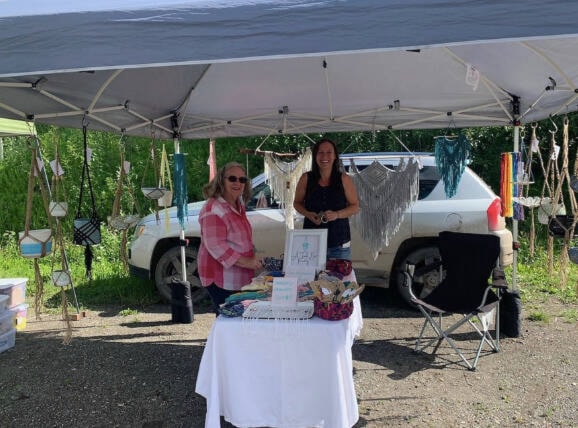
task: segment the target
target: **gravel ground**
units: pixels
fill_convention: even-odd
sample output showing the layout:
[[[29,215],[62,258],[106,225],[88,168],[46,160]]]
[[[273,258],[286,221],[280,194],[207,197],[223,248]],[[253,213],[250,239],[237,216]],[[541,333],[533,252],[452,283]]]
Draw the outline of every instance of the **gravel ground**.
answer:
[[[72,322],[73,336],[70,345],[62,345],[65,324],[59,316],[42,315],[39,320],[29,311],[27,328],[17,333],[16,346],[0,355],[0,427],[7,428],[83,426],[90,427],[203,427],[206,401],[194,392],[196,375],[206,339],[214,318],[205,305],[195,307],[195,321],[191,324],[172,324],[169,305],[158,305],[141,309],[136,315],[119,316],[119,308],[112,307],[91,309],[85,318]],[[552,302],[543,304],[539,309],[551,315],[548,323],[524,321],[522,338],[503,338],[501,353],[483,353],[475,373],[465,369],[447,347],[441,346],[435,356],[413,353],[412,348],[423,319],[418,313],[407,309],[386,290],[367,289],[362,296],[364,327],[361,336],[353,346],[354,374],[360,418],[355,427],[413,426],[418,427],[466,426],[493,427],[503,426],[578,427],[578,323],[567,323],[560,315],[565,311],[576,311],[577,307]]]

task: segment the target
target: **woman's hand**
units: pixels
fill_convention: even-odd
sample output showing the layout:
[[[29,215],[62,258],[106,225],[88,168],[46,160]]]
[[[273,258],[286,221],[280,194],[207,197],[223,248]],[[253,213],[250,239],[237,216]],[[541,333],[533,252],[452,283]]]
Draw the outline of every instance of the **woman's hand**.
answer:
[[[322,222],[322,217],[318,214],[317,213],[309,212],[307,216],[306,217],[316,225],[320,225]]]
[[[324,216],[327,221],[333,221],[339,218],[341,218],[339,212],[340,211],[333,211],[329,210],[324,212]]]

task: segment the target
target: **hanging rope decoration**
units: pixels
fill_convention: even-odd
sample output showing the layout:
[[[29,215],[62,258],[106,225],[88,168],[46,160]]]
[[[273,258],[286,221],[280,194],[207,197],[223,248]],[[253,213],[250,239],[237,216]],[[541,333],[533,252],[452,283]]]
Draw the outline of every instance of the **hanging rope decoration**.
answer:
[[[407,163],[402,159],[396,169],[392,170],[375,161],[360,172],[351,158],[351,176],[357,189],[360,207],[360,212],[353,217],[353,223],[363,239],[368,245],[375,259],[383,245],[389,245],[389,240],[398,230],[403,220],[405,212],[417,200],[419,193],[419,163],[411,157]]]
[[[90,246],[101,243],[100,220],[97,213],[96,206],[89,168],[89,151],[87,143],[87,125],[83,124],[83,136],[84,156],[79,198],[77,212],[74,221],[74,235],[73,240],[74,244],[85,246],[84,256],[85,260],[86,276],[90,281],[92,278],[92,270],[93,254]],[[85,181],[88,183],[88,188],[90,196],[91,204],[89,217],[82,217],[82,204]]]
[[[294,228],[294,214],[293,201],[298,180],[306,172],[311,169],[312,155],[311,149],[307,148],[299,158],[291,162],[285,162],[275,157],[273,153],[269,152],[265,152],[264,159],[265,168],[264,169],[265,176],[269,183],[270,188],[273,194],[278,198],[281,205],[285,210],[286,225],[290,230]]]
[[[42,308],[44,289],[43,279],[40,270],[38,259],[49,255],[52,251],[53,234],[52,233],[52,218],[49,213],[49,204],[46,186],[41,173],[44,164],[39,156],[39,144],[38,140],[34,140],[30,145],[31,153],[31,165],[29,174],[24,231],[19,233],[19,245],[22,256],[28,258],[34,258],[34,268],[36,288],[35,297],[35,308],[36,318],[39,319]],[[32,212],[32,207],[34,195],[34,186],[36,179],[40,188],[44,206],[44,210],[48,220],[49,228],[32,230],[31,228]]]
[[[163,144],[161,155],[160,170],[159,188],[164,188],[165,190],[163,196],[158,199],[158,206],[155,208],[158,213],[158,207],[164,207],[165,229],[168,233],[169,227],[169,220],[168,209],[173,203],[173,183],[171,178],[169,162],[165,144]]]
[[[462,176],[471,151],[471,146],[465,135],[461,134],[455,139],[449,139],[445,136],[440,136],[435,139],[435,155],[436,165],[443,181],[445,194],[447,198],[452,198],[456,194],[458,186]]]
[[[188,198],[186,176],[187,178],[186,169],[185,155],[181,153],[174,153],[174,201],[177,207],[177,215],[180,225],[183,230],[185,229],[184,221],[188,216]]]
[[[62,317],[66,324],[66,329],[62,344],[69,344],[72,339],[72,328],[70,323],[70,319],[68,311],[68,301],[65,289],[68,286],[72,286],[72,280],[66,256],[63,235],[61,222],[57,219],[55,238],[55,248],[53,252],[51,273],[53,285],[60,288],[62,309]]]

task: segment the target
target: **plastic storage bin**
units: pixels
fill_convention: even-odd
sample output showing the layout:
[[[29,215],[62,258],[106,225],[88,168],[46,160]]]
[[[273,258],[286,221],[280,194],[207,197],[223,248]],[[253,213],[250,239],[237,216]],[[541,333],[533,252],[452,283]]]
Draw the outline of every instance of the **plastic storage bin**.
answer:
[[[0,312],[0,335],[5,333],[14,328],[15,326],[15,314],[16,313],[11,310],[6,310],[2,312]]]
[[[0,294],[0,313],[8,309],[8,305],[9,305],[11,299],[10,298],[8,295]]]
[[[0,278],[0,294],[9,296],[8,308],[12,308],[21,304],[25,304],[26,286],[28,279],[26,278]]]
[[[27,304],[22,304],[17,306],[10,309],[13,313],[15,317],[14,320],[14,324],[17,331],[25,330],[27,322],[27,312],[29,305]]]
[[[15,342],[16,330],[13,328],[7,332],[3,333],[5,334],[0,334],[0,353],[1,353],[15,346]]]

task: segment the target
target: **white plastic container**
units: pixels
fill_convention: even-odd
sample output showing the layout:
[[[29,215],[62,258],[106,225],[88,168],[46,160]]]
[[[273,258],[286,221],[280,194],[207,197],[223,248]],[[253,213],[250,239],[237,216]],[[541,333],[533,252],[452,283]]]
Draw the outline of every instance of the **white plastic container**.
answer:
[[[10,297],[8,295],[4,294],[0,294],[0,314],[4,311],[8,309],[10,301]]]
[[[3,333],[5,334],[0,334],[0,353],[1,353],[15,346],[16,329],[13,328],[7,332]]]
[[[8,304],[8,308],[11,308],[21,304],[25,303],[26,289],[26,285],[29,278],[0,278],[0,295],[7,295],[9,298]]]
[[[16,313],[11,310],[6,310],[2,312],[0,312],[0,335],[1,335],[15,328],[15,317]]]
[[[29,305],[27,304],[22,304],[9,309],[14,315],[14,325],[17,331],[25,330],[27,323],[27,312]]]

